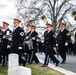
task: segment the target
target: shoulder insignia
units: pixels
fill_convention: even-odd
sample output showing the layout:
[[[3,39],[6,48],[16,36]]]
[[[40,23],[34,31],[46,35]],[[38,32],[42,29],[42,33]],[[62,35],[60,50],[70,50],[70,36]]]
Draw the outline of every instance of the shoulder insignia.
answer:
[[[70,33],[65,34],[68,36],[70,36]]]
[[[23,36],[24,34],[24,32],[20,32],[20,35]]]

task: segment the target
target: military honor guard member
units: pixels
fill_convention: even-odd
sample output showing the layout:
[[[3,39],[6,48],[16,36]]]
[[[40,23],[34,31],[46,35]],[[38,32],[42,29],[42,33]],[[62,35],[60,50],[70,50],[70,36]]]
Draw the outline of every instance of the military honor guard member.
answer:
[[[62,59],[61,65],[62,64],[66,62],[66,54],[67,50],[68,42],[70,38],[69,36],[70,36],[69,32],[66,28],[66,24],[62,22],[60,24],[60,30],[57,36],[57,41],[58,51]]]
[[[0,28],[0,64],[2,60],[1,49],[1,44],[2,38],[3,30],[2,32],[3,27],[1,25]]]
[[[76,29],[75,27],[74,34],[75,39],[73,49],[73,54],[76,55]]]
[[[35,26],[30,24],[31,25],[26,26],[30,28],[31,28],[27,35],[26,39],[28,42],[27,41],[28,48],[28,52],[29,56],[28,61],[30,65],[32,62],[33,61],[35,61],[35,63],[39,63],[39,61],[36,55],[34,54],[37,53],[37,43],[36,38],[38,34],[35,30],[36,27]]]
[[[54,56],[55,42],[54,32],[52,30],[52,25],[48,23],[46,25],[46,31],[44,33],[44,51],[45,55],[44,64],[43,63],[42,67],[46,67],[47,66],[49,62],[49,58],[51,58],[51,59],[55,64],[55,66],[58,66],[59,62],[59,60]]]
[[[15,18],[14,19],[14,30],[12,34],[12,44],[10,50],[11,53],[15,53],[19,55],[19,62],[21,65],[22,63],[24,67],[26,64],[26,60],[23,59],[22,56],[24,50],[23,49],[23,43],[25,36],[24,30],[19,26],[19,25],[21,21],[19,19]]]
[[[32,53],[33,57],[32,56],[32,61],[35,61],[36,64],[40,63],[39,62],[39,60],[37,56],[36,55],[37,51],[38,53],[37,46],[37,38],[38,34],[35,30],[36,26],[35,25],[31,25],[31,36],[33,44],[33,49]]]
[[[25,25],[26,29],[24,42],[25,52],[27,54],[24,54],[27,61],[28,63],[29,55],[32,49],[30,49],[29,45],[30,47],[30,40],[28,39],[29,37],[29,33],[30,35],[31,29],[30,24],[27,24]]]
[[[8,27],[10,25],[6,22],[3,22],[3,30],[1,43],[1,53],[3,57],[2,66],[3,67],[5,67],[7,65],[6,61],[7,63],[8,54],[9,50],[8,52],[8,48],[10,48],[10,45],[8,44],[10,40],[9,41],[9,37],[12,32]]]

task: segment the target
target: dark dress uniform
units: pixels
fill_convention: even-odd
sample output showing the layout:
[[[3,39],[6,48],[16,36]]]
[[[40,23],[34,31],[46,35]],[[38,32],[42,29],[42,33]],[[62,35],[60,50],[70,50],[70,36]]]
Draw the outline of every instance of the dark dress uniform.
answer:
[[[25,33],[25,39],[24,39],[24,49],[25,49],[25,53],[26,53],[26,55],[24,54],[25,55],[25,58],[28,61],[29,58],[29,54],[30,54],[31,50],[30,51],[28,46],[27,41],[29,41],[29,39],[28,39],[29,38],[29,35],[31,31]],[[28,38],[27,38],[28,37]]]
[[[38,41],[38,45],[39,53],[41,53],[42,55],[43,49],[43,43],[40,41]]]
[[[1,48],[1,54],[3,57],[2,67],[6,66],[6,61],[5,61],[8,57],[7,58],[8,55],[8,51],[9,53],[8,48],[8,46],[7,48],[9,41],[9,39],[8,39],[10,35],[12,32],[8,27],[3,33],[2,35]],[[9,35],[7,34],[9,31]]]
[[[45,58],[43,66],[47,66],[49,62],[49,56],[53,62],[57,64],[55,65],[58,66],[59,61],[57,59],[54,55],[54,52],[53,47],[55,47],[55,43],[54,32],[51,30],[50,32],[46,31],[45,30],[44,37],[44,46]]]
[[[76,32],[75,34],[75,40],[73,48],[73,52],[75,53],[72,54],[76,55]]]
[[[62,61],[61,63],[65,63],[66,59],[66,55],[67,47],[66,42],[68,42],[70,38],[69,35],[69,31],[66,29],[65,29],[62,31],[60,30],[57,37],[58,49],[58,51],[63,60]]]
[[[1,50],[1,46],[2,36],[3,32],[0,28],[0,64],[2,59]]]
[[[27,54],[30,53],[30,51],[26,42],[30,40],[28,39],[30,37],[29,35],[30,35],[31,31],[28,32],[26,33],[25,33],[24,46],[25,46],[25,51]],[[28,37],[28,38],[27,37]]]
[[[10,50],[11,53],[15,53],[19,55],[19,61],[20,65],[22,62],[24,67],[25,66],[25,62],[27,62],[23,59],[22,58],[22,54],[24,50],[23,49],[23,42],[25,37],[24,30],[20,27],[19,26],[13,31],[12,38],[12,44]]]
[[[36,63],[39,63],[39,61],[36,55],[34,54],[38,52],[37,49],[37,42],[36,38],[38,34],[36,31],[32,31],[34,32],[30,32],[28,39],[30,40],[31,38],[32,42],[33,49],[30,51],[29,56],[28,62],[31,63],[32,63],[33,59]]]
[[[0,29],[0,46],[1,48],[1,43],[3,31]]]

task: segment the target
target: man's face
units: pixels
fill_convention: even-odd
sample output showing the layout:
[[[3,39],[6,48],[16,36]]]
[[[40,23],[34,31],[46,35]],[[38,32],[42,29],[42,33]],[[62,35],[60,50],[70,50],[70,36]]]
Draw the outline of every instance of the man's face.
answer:
[[[63,29],[66,27],[64,25],[60,25],[60,28]]]
[[[19,22],[18,21],[14,21],[14,28],[18,26],[19,24]]]
[[[3,29],[9,28],[8,27],[8,25],[7,24],[3,24]]]
[[[26,31],[31,31],[31,30],[30,26],[27,26]]]
[[[52,27],[48,26],[46,28],[47,31],[51,30],[51,28]]]
[[[35,28],[31,28],[32,33],[34,30],[35,32]]]

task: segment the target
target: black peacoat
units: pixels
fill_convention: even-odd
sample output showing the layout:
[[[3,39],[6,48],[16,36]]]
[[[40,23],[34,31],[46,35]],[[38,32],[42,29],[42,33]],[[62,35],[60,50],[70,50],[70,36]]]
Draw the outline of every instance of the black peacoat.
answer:
[[[19,26],[13,31],[12,38],[12,44],[10,50],[11,53],[15,53],[19,54],[19,53],[24,51],[23,48],[23,44],[25,36],[24,30],[20,27]],[[21,47],[21,49],[18,48]]]
[[[54,52],[53,47],[55,47],[55,41],[54,32],[52,30],[49,32],[45,31],[44,36],[44,50],[45,54],[51,55],[55,53]]]

